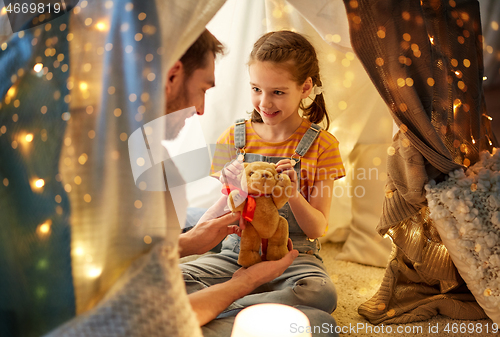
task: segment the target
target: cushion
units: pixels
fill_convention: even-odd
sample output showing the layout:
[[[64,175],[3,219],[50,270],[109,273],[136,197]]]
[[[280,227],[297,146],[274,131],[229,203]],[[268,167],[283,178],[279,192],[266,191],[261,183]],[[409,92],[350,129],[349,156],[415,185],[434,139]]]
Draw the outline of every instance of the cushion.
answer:
[[[426,186],[430,215],[434,221],[441,238],[461,276],[476,299],[478,303],[495,323],[500,324],[500,156],[500,152],[495,148],[492,155],[486,151],[481,153],[479,162],[468,168],[466,172],[459,170],[452,172],[445,181],[438,183],[432,181]]]
[[[350,196],[352,208],[352,219],[350,227],[351,231],[342,249],[341,253],[337,255],[337,259],[375,266],[386,267],[391,250],[391,242],[389,238],[381,238],[376,229],[381,214],[384,197],[384,186],[387,175],[386,171],[387,149],[391,144],[357,144],[349,157],[350,167],[346,180],[348,180],[347,187],[344,191],[346,195]],[[333,194],[340,193],[336,187]]]

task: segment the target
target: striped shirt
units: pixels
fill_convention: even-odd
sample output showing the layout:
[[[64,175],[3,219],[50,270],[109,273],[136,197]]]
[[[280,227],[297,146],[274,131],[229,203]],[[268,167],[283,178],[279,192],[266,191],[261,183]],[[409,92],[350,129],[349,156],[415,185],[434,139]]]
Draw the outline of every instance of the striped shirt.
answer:
[[[336,180],[346,175],[339,151],[339,143],[335,137],[327,131],[321,129],[320,133],[307,152],[301,159],[300,182],[301,194],[308,200],[312,188],[315,182],[330,179]],[[303,136],[312,124],[306,119],[304,119],[299,127],[287,140],[280,142],[268,142],[259,137],[253,128],[250,120],[246,120],[246,141],[245,152],[258,154],[266,156],[282,157],[286,157],[290,158],[293,154]],[[236,151],[234,143],[234,124],[218,138],[213,160],[211,171],[211,175],[215,177],[219,177],[221,171],[225,164],[236,158]]]

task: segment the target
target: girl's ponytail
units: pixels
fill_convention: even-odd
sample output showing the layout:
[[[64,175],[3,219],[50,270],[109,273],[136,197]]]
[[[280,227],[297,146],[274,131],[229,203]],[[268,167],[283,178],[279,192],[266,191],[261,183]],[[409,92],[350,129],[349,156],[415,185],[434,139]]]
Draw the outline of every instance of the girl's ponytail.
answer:
[[[325,129],[328,130],[330,123],[329,117],[326,108],[326,104],[324,98],[323,91],[314,97],[314,99],[310,105],[306,107],[302,101],[299,105],[299,108],[304,111],[304,115],[311,123],[320,124],[325,118],[326,125]],[[318,87],[322,87],[321,80],[313,78],[313,84]]]

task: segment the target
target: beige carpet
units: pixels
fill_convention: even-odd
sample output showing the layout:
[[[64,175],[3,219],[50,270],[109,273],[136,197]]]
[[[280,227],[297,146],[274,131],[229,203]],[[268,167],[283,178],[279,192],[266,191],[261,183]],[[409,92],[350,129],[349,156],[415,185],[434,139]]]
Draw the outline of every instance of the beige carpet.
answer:
[[[362,265],[357,263],[336,260],[335,256],[342,251],[342,243],[323,243],[321,251],[321,255],[328,272],[336,286],[338,297],[338,306],[333,315],[337,321],[338,327],[344,331],[341,335],[366,336],[434,336],[496,336],[500,335],[492,332],[492,320],[473,321],[459,320],[453,320],[441,315],[429,320],[412,324],[398,325],[381,325],[377,327],[372,325],[365,319],[357,313],[358,306],[373,296],[378,289],[382,281],[385,269],[376,267]],[[481,326],[482,331],[478,332]],[[448,327],[448,331],[444,330]]]

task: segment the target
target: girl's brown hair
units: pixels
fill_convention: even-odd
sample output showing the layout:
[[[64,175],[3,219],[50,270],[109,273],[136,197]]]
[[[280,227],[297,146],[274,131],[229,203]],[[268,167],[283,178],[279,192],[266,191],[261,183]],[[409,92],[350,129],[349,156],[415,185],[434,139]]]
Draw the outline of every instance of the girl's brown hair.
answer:
[[[298,85],[302,85],[308,77],[311,77],[313,85],[321,87],[322,83],[320,79],[318,61],[315,49],[305,37],[297,33],[290,31],[279,31],[267,33],[256,41],[252,50],[248,64],[250,65],[256,61],[266,61],[278,64],[288,70],[294,80]],[[309,106],[305,107],[302,100],[298,107],[303,111],[303,115],[310,121],[317,124],[326,119],[326,129],[328,130],[330,122],[326,108],[324,98],[321,92]],[[251,119],[254,122],[262,122],[260,115],[254,109]]]

